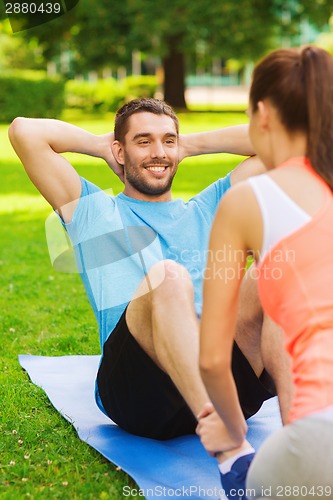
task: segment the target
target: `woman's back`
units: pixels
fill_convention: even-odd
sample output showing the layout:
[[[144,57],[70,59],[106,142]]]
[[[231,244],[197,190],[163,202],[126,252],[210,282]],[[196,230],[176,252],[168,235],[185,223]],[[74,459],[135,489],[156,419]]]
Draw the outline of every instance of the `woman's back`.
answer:
[[[286,334],[286,347],[292,358],[295,389],[295,395],[289,417],[291,421],[333,405],[333,225],[333,199],[331,191],[305,160],[298,158],[290,160],[269,174],[253,178],[249,182],[255,194],[262,214],[264,247],[258,267],[259,275],[259,292],[263,306],[272,318],[283,327]],[[282,219],[279,224],[270,225],[277,211]]]

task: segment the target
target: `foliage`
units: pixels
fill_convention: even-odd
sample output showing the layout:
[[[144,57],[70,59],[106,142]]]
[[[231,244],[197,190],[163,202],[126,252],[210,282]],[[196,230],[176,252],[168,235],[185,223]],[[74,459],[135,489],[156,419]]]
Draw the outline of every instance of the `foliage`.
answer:
[[[288,43],[298,32],[303,22],[309,22],[317,26],[327,23],[333,8],[331,0],[224,0],[217,2],[208,2],[204,0],[116,0],[110,5],[109,0],[80,0],[78,6],[67,15],[52,22],[52,30],[47,24],[27,31],[24,35],[30,39],[36,36],[47,58],[66,50],[72,52],[76,73],[91,70],[100,70],[105,67],[115,69],[121,65],[131,69],[132,50],[140,50],[150,55],[154,54],[160,58],[164,68],[164,84],[165,98],[174,106],[185,105],[184,95],[186,67],[192,62],[205,65],[213,56],[225,60],[232,58],[239,59],[243,62],[256,60],[269,50],[279,45]]]
[[[333,55],[333,31],[329,33],[325,33],[321,34],[317,41],[317,45],[322,48],[326,50],[332,55]]]
[[[332,17],[329,24],[330,24],[329,28],[331,28],[326,32],[321,34],[318,38],[316,42],[316,45],[323,48],[333,55],[333,17]]]
[[[65,89],[65,95],[66,107],[80,109],[89,113],[115,111],[123,104],[134,98],[141,97],[153,97],[157,89],[157,81],[155,76],[131,76],[121,81],[110,78],[96,81],[70,80],[66,82]]]
[[[46,63],[36,39],[32,39],[26,42],[22,37],[13,35],[5,32],[3,29],[3,23],[0,23],[0,70],[22,69],[26,68],[40,70],[45,69]]]
[[[155,94],[158,88],[158,84],[156,76],[150,75],[133,75],[127,77],[124,81],[125,100],[128,101],[134,98],[141,97],[154,97]]]
[[[101,0],[97,3],[93,0],[80,0],[78,6],[66,17],[52,21],[52,31],[47,24],[25,33],[28,38],[37,37],[47,54],[58,53],[60,45],[74,48],[76,52],[76,62],[79,69],[96,69],[130,64],[132,50],[136,49],[156,54],[162,58],[175,48],[189,55],[204,53],[226,59],[233,58],[245,60],[254,60],[275,45],[280,43],[281,37],[295,34],[304,19],[319,27],[327,23],[333,11],[332,2],[328,0],[240,0],[222,0],[218,2],[183,0],[125,0],[112,2],[112,9],[108,0]]]
[[[57,78],[51,78],[40,72],[29,71],[25,72],[16,71],[11,73],[5,73],[0,76],[0,121],[4,122],[13,120],[16,116],[51,118],[59,116],[62,111],[64,103],[64,82]]]
[[[89,113],[94,112],[100,112],[115,111],[125,98],[120,84],[115,80],[109,77],[109,79],[93,81],[75,80],[70,80],[66,82],[65,89],[65,95],[66,107],[71,108],[75,108],[83,110]]]

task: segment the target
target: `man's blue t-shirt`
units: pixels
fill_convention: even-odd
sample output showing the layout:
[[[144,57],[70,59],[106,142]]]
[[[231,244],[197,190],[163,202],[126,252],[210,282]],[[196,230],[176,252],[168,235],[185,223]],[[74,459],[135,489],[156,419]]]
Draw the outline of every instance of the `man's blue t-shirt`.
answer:
[[[101,347],[112,332],[124,310],[152,265],[162,260],[170,259],[184,266],[190,273],[194,287],[196,313],[200,318],[202,306],[202,280],[206,262],[209,236],[212,222],[220,200],[230,187],[230,174],[211,185],[187,202],[178,199],[168,202],[145,202],[128,197],[122,193],[112,197],[82,177],[82,192],[74,213],[72,221],[65,226],[74,247],[77,265],[89,299],[98,323]]]

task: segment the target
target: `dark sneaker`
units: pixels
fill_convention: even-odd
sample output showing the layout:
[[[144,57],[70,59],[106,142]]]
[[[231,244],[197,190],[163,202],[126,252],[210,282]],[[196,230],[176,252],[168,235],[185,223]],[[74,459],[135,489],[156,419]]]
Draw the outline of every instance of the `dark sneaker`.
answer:
[[[220,473],[220,477],[225,496],[229,499],[238,500],[248,500],[249,497],[246,496],[246,478],[248,470],[255,455],[255,453],[251,453],[237,459],[232,466],[230,471],[224,474]]]

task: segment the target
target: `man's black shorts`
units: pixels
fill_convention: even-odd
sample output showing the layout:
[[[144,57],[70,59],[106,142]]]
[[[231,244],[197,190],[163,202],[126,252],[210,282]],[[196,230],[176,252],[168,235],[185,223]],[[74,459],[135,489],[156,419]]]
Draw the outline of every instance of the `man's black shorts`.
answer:
[[[105,343],[103,350],[103,358],[97,376],[98,391],[105,411],[112,420],[125,430],[137,435],[158,439],[168,439],[182,435],[194,433],[198,422],[168,375],[161,370],[144,351],[131,334],[128,329],[125,317],[125,310],[114,330]],[[266,372],[258,379],[247,360],[236,344],[234,344],[232,364],[232,368],[244,417],[248,418],[258,411],[264,401],[272,397],[276,394],[272,380]]]

